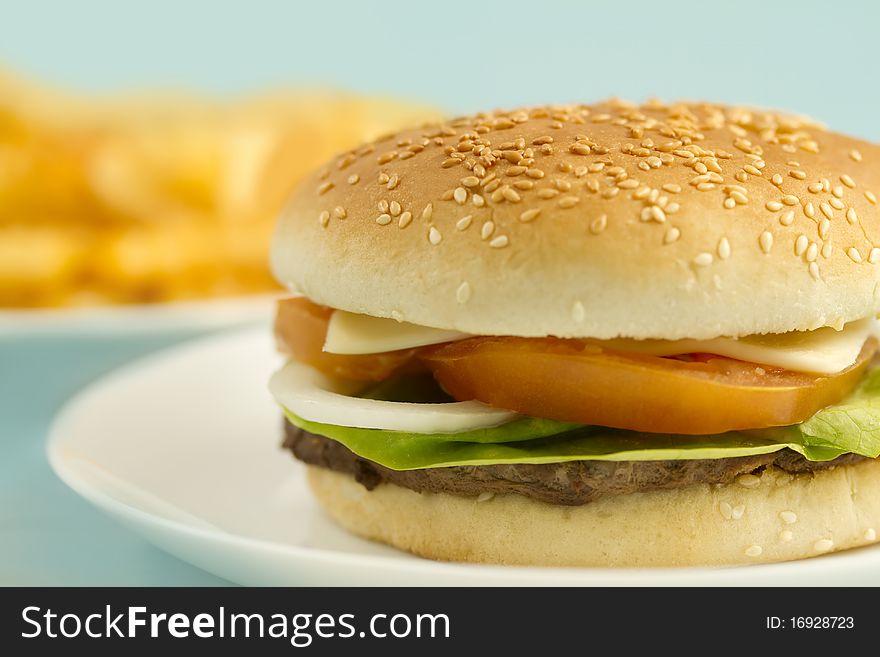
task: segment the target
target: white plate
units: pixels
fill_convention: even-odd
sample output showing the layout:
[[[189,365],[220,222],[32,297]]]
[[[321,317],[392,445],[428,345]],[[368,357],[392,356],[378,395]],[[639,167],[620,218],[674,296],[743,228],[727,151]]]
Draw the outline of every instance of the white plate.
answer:
[[[880,585],[880,548],[867,548],[790,563],[717,569],[553,569],[464,565],[428,561],[347,535],[323,516],[308,493],[301,466],[280,447],[281,417],[266,389],[268,377],[279,361],[272,351],[268,326],[214,336],[166,351],[131,364],[92,385],[72,401],[55,420],[48,447],[50,462],[61,478],[84,497],[166,551],[228,580],[251,585]]]
[[[278,295],[265,294],[235,297],[150,304],[114,305],[95,307],[31,309],[0,309],[0,336],[69,333],[97,333],[106,334],[153,333],[165,331],[212,329],[236,326],[268,319],[274,310],[274,300]]]

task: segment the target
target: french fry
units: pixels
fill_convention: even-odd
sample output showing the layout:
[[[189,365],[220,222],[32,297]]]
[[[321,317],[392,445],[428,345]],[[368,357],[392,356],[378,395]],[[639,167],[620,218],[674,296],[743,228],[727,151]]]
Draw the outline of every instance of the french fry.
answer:
[[[176,94],[91,98],[36,85],[0,72],[0,308],[156,302],[264,292],[276,288],[267,265],[271,230],[288,194],[303,175],[340,151],[395,128],[438,117],[435,111],[418,106],[336,92],[279,91],[228,103]]]

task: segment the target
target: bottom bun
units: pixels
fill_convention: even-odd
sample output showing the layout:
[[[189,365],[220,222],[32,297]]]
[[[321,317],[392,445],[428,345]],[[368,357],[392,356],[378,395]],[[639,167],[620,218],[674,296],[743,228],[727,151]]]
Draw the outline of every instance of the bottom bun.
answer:
[[[498,495],[484,501],[442,493],[419,493],[385,482],[370,492],[348,475],[309,465],[309,482],[320,504],[331,517],[351,532],[431,559],[481,563],[551,566],[636,567],[726,565],[794,560],[875,543],[880,525],[880,459],[795,476],[771,467],[757,477],[746,476],[729,485],[704,485],[602,498],[583,506],[557,506],[514,494]]]

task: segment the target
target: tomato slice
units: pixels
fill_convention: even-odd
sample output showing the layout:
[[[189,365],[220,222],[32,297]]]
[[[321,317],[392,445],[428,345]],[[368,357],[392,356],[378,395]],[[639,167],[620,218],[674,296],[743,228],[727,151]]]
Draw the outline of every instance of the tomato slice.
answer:
[[[334,309],[313,303],[304,297],[281,299],[277,305],[275,324],[275,338],[279,350],[294,357],[298,361],[309,365],[326,374],[356,381],[382,381],[401,370],[409,373],[424,370],[424,366],[413,359],[417,349],[411,349],[364,355],[346,355],[324,352],[323,348],[330,316]]]
[[[707,354],[692,355],[686,358],[666,358],[611,351],[592,341],[543,338],[479,337],[424,349],[419,353],[441,385],[457,400],[475,399],[491,405],[533,416],[647,432],[687,434],[705,434],[788,425],[803,421],[822,408],[840,400],[854,388],[877,349],[877,340],[869,338],[855,364],[835,375],[816,375],[759,365]]]

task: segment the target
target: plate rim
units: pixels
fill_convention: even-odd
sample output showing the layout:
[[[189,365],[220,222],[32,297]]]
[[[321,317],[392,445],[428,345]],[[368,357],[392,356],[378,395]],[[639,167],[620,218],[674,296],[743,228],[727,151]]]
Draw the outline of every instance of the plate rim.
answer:
[[[83,333],[120,334],[154,333],[192,328],[205,329],[239,325],[269,317],[276,301],[284,296],[284,291],[211,298],[176,300],[167,302],[64,307],[30,308],[0,307],[0,337],[19,334]]]

